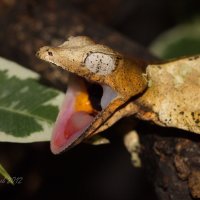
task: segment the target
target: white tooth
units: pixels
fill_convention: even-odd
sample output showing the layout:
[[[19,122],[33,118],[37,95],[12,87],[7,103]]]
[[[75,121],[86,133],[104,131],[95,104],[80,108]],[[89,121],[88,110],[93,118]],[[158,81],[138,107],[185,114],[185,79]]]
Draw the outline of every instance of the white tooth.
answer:
[[[117,95],[117,93],[112,89],[108,86],[106,85],[102,85],[103,91],[103,95],[101,99],[101,106],[103,110]]]

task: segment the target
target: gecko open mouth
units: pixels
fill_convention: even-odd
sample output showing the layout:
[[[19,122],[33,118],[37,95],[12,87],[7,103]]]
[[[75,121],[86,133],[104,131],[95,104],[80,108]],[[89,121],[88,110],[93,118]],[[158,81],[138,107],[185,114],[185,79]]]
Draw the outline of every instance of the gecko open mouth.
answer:
[[[68,88],[54,127],[51,142],[51,149],[54,154],[60,153],[62,151],[73,144],[85,131],[91,124],[95,119],[99,112],[101,112],[112,100],[112,99],[116,97],[117,93],[112,90],[109,86],[90,83],[80,77],[71,74],[69,79]]]

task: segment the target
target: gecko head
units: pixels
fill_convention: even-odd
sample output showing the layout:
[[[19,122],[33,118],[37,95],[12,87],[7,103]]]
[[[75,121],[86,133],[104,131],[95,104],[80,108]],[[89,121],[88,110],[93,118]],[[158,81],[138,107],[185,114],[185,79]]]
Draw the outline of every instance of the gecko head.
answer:
[[[56,121],[51,140],[51,151],[56,154],[73,145],[78,143],[83,139],[97,133],[101,126],[107,122],[112,118],[112,112],[116,112],[120,106],[132,97],[144,91],[146,85],[146,81],[142,74],[142,71],[139,63],[124,59],[122,55],[114,51],[106,46],[97,44],[87,37],[81,36],[77,37],[71,37],[61,45],[57,47],[51,47],[47,46],[43,47],[38,51],[37,56],[43,60],[54,64],[72,73],[71,74],[65,98]],[[109,123],[107,123],[109,128]]]
[[[57,47],[52,47],[46,46],[41,48],[38,53],[38,56],[42,59],[49,62],[61,67],[66,70],[70,72],[74,73],[87,79],[92,79],[92,80],[100,78],[102,76],[110,75],[117,67],[120,57],[119,53],[118,56],[114,51],[107,47],[103,45],[99,45],[94,43],[93,41],[86,37],[71,37],[61,45]]]

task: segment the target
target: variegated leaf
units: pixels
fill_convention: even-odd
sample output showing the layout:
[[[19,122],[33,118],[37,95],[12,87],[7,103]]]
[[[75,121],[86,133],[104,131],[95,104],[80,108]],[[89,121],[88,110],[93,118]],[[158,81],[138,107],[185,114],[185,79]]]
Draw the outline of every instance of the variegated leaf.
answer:
[[[13,142],[26,142],[45,141],[49,141],[52,130],[52,127],[55,120],[58,112],[58,108],[61,104],[64,95],[63,93],[45,86],[39,83],[39,75],[13,62],[7,60],[3,58],[0,58],[0,141]]]

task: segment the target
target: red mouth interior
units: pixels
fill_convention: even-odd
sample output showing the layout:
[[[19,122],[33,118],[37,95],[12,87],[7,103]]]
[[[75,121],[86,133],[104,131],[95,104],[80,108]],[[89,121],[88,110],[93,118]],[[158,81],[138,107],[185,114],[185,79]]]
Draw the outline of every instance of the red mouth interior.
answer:
[[[54,154],[58,154],[59,153],[68,147],[81,136],[84,132],[89,126],[93,120],[94,119],[94,115],[92,115],[93,110],[91,105],[89,105],[90,103],[88,99],[84,100],[84,98],[87,98],[87,93],[84,82],[79,78],[72,76],[70,81],[68,85],[68,89],[65,97],[55,124],[52,136],[51,143],[51,150]]]
[[[104,110],[112,101],[118,94],[110,87],[106,85],[91,84],[87,84],[86,88],[86,82],[81,78],[71,74],[68,85],[68,89],[56,121],[53,131],[51,141],[51,150],[54,154],[58,154],[67,148],[75,142],[85,131],[89,127],[93,121],[98,111]]]

